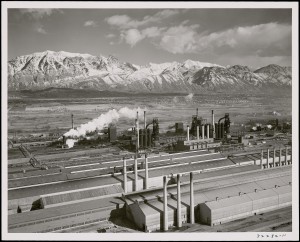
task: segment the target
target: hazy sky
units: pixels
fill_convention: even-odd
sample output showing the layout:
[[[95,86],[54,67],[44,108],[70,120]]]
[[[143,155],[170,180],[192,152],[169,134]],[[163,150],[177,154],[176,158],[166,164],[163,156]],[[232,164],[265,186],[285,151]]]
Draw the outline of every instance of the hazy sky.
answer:
[[[30,9],[8,9],[8,60],[18,56],[48,50],[73,52],[107,56],[111,54],[124,61],[140,65],[148,64],[150,62],[158,63],[176,61],[181,62],[188,59],[214,63],[226,66],[235,64],[248,65],[254,67],[259,67],[273,63],[286,66],[291,66],[291,35],[292,31],[291,20],[292,11],[288,9]]]

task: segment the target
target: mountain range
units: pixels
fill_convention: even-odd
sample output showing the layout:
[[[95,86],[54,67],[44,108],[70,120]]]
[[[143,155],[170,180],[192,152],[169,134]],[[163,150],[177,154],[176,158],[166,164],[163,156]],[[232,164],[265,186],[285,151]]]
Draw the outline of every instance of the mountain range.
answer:
[[[145,66],[141,66],[125,62],[123,63],[113,56],[93,56],[89,54],[83,54],[64,52],[45,51],[17,57],[8,62],[8,90],[18,91],[19,90],[38,90],[52,88],[93,89],[93,90],[144,93],[201,93],[209,91],[228,92],[263,92],[266,90],[276,90],[291,89],[292,81],[292,71],[291,67],[284,67],[273,64],[260,68],[254,71],[250,70],[247,66],[236,65],[226,67],[215,64],[189,60],[182,63],[176,62],[171,62],[159,64],[151,63]]]

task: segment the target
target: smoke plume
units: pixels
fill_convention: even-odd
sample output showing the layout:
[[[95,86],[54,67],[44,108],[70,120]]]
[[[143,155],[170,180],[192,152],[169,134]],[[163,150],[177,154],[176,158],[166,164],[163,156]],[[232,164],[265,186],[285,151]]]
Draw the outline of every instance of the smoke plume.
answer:
[[[142,109],[139,107],[134,109],[126,108],[128,107],[123,107],[118,111],[115,109],[109,110],[109,111],[90,121],[88,123],[82,124],[78,127],[76,129],[72,129],[65,133],[64,136],[74,138],[85,137],[87,133],[93,132],[97,130],[101,130],[105,127],[112,123],[116,122],[121,118],[135,119],[137,114],[137,110],[139,113],[139,120],[143,120],[143,111],[146,109]]]
[[[191,93],[186,96],[185,97],[186,102],[191,102],[193,99],[194,94],[192,93]]]
[[[72,148],[77,141],[78,143],[78,140],[72,139],[68,139],[67,138],[66,143],[70,149],[71,148]]]

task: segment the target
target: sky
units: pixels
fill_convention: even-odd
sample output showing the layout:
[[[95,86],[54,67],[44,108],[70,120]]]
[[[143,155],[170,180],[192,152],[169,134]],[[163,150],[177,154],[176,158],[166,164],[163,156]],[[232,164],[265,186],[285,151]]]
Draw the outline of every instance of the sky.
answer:
[[[291,66],[292,10],[288,9],[178,9],[56,9],[21,8],[23,9],[8,9],[8,60],[12,59],[18,56],[49,50],[108,56],[113,55],[121,61],[139,65],[145,65],[150,63],[181,62],[189,59],[197,61],[214,63],[224,66],[238,64],[257,68],[271,64],[276,64],[284,66]]]

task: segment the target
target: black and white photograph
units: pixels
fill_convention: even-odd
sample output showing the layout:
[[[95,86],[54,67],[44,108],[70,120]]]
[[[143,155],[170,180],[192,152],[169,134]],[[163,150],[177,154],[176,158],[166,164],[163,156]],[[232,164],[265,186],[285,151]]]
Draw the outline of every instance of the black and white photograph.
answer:
[[[298,2],[82,2],[29,2],[14,2],[2,1],[1,41],[2,55],[1,69],[2,191],[2,240],[108,240],[131,241],[137,240],[206,241],[250,241],[299,241],[299,61]]]

